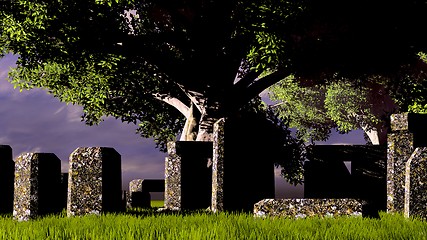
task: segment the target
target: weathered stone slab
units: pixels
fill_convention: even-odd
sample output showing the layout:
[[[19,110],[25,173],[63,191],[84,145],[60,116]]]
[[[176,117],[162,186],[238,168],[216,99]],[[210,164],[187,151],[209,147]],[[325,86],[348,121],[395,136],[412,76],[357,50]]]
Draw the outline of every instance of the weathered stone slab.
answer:
[[[21,155],[16,159],[15,166],[14,198],[13,209],[13,218],[20,221],[32,219],[47,214],[57,213],[61,211],[60,202],[61,163],[54,153],[26,153]]]
[[[180,141],[168,144],[168,151],[169,157],[166,158],[165,165],[165,208],[168,209],[178,210],[185,209],[204,209],[210,206],[211,194],[212,170],[208,165],[209,161],[212,157],[212,142]]]
[[[79,147],[70,156],[69,162],[70,162],[68,185],[67,216],[76,216],[88,214],[99,214],[102,212],[117,212],[122,210],[121,171],[121,156],[115,149],[104,147]]]
[[[165,186],[165,180],[161,179],[133,179],[129,184],[129,197],[127,205],[129,207],[136,207],[147,208],[151,207],[151,197],[150,192],[164,192]]]
[[[168,143],[168,149],[169,157],[165,157],[165,191],[164,204],[166,209],[181,210],[181,158],[175,154],[175,143]]]
[[[391,130],[394,131],[408,131],[409,129],[408,113],[402,113],[400,114],[393,114],[390,116],[390,120]]]
[[[165,190],[165,180],[161,179],[133,179],[129,184],[129,191],[132,192],[140,192],[144,191],[149,192],[164,192]]]
[[[304,198],[353,198],[363,200],[363,214],[373,217],[379,217],[378,212],[386,210],[386,198],[387,194],[386,189],[386,147],[378,145],[316,145],[309,148],[307,152],[307,161],[304,166]],[[346,167],[345,163],[349,164]]]
[[[257,217],[279,217],[296,218],[315,217],[313,216],[322,217],[352,216],[362,216],[362,205],[357,199],[264,199],[254,205],[254,215]]]
[[[68,172],[66,173],[61,173],[60,191],[61,196],[60,199],[61,209],[66,209],[67,205],[68,186]]]
[[[401,113],[397,114],[393,114],[390,116],[391,124],[391,129],[393,132],[404,131],[408,131],[415,134],[415,144],[417,147],[426,144],[426,139],[425,135],[427,132],[427,128],[424,126],[427,121],[427,114],[405,113]]]
[[[418,147],[427,147],[427,128],[424,126],[427,121],[427,114],[401,113],[403,114],[395,114],[391,115],[391,125],[392,133],[388,135],[387,169],[387,212],[403,212],[404,208],[405,174],[406,163],[412,154],[414,149]]]
[[[0,202],[0,214],[12,213],[13,209],[14,181],[14,172],[15,164],[13,160],[12,153],[12,148],[7,145],[0,145],[0,195],[1,193]]]
[[[399,131],[394,133],[388,134],[387,153],[387,212],[403,212],[404,204],[404,197],[405,175],[405,166],[406,162],[412,154],[414,147],[413,134],[409,132],[404,130],[405,131]]]
[[[222,119],[214,125],[214,140],[213,175],[211,210],[216,211],[226,210],[227,211],[246,211],[251,212],[255,203],[263,199],[270,198],[274,198],[275,193],[274,176],[274,159],[281,157],[285,157],[281,154],[277,154],[276,150],[284,147],[277,143],[281,137],[275,135],[278,131],[263,119],[258,119],[256,115],[252,115],[249,113],[242,113],[242,115],[226,119]]]
[[[416,148],[414,152],[406,163],[406,167],[405,186],[405,192],[404,213],[405,217],[418,217],[427,220],[427,154],[427,147],[423,147],[421,148]]]
[[[211,209],[213,212],[222,211],[224,210],[223,190],[224,186],[223,180],[224,176],[224,129],[225,119],[223,118],[219,120],[214,124],[213,143],[213,153],[212,176],[212,192]]]
[[[151,196],[149,192],[141,191],[143,192],[130,192],[130,198],[128,206],[134,208],[150,208],[151,206]]]

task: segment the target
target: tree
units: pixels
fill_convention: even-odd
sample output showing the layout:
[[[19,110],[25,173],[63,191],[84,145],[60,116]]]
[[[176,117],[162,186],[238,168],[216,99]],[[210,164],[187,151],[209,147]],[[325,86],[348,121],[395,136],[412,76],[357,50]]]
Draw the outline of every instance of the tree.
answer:
[[[278,6],[269,1],[254,2],[246,1],[195,1],[130,1],[108,2],[91,1],[87,2],[61,1],[12,1],[7,9],[2,11],[2,52],[12,52],[19,55],[18,66],[10,75],[13,83],[21,88],[43,87],[63,101],[84,105],[84,118],[89,124],[96,123],[105,115],[112,115],[128,122],[139,122],[139,132],[145,137],[154,137],[163,145],[183,127],[180,112],[187,119],[182,137],[187,140],[209,140],[213,122],[221,117],[229,115],[248,103],[269,85],[288,74],[282,67],[281,52],[275,52],[282,40],[277,30],[287,28],[300,11],[298,4],[281,0]],[[268,68],[279,70],[262,81],[255,81],[261,71]],[[237,75],[242,79],[234,84]]]
[[[4,2],[0,17],[1,28],[0,41],[1,53],[11,52],[19,55],[18,66],[10,75],[13,83],[21,88],[43,87],[63,101],[84,106],[84,118],[88,124],[97,123],[104,115],[112,115],[125,121],[138,123],[141,136],[157,138],[161,146],[179,132],[184,133],[181,138],[188,140],[211,140],[212,125],[218,118],[234,116],[240,109],[260,109],[259,101],[254,100],[262,90],[292,74],[307,82],[311,81],[322,84],[323,79],[338,73],[349,81],[364,79],[365,75],[397,76],[401,66],[414,64],[416,54],[425,50],[427,42],[421,30],[426,7],[421,1],[347,1],[343,3],[330,0],[273,1],[269,0],[254,1],[218,0],[148,0],[142,1],[108,0],[84,1],[58,0],[32,1],[17,0]],[[186,123],[181,120],[180,114],[184,115]]]
[[[424,64],[420,62],[415,68],[402,67],[402,72],[398,75],[401,79],[390,78],[379,76],[369,76],[364,80],[349,82],[334,75],[335,80],[325,79],[325,83],[321,85],[304,85],[292,75],[269,87],[270,98],[278,103],[270,107],[282,118],[290,120],[290,127],[296,128],[306,141],[324,141],[328,139],[333,128],[337,129],[342,134],[347,133],[352,130],[364,129],[366,140],[371,144],[386,144],[387,136],[390,126],[390,115],[399,112],[405,112],[426,113],[427,107],[427,102],[425,97],[427,93],[427,77]]]
[[[387,121],[388,117],[397,110],[397,106],[392,100],[383,85],[376,84],[375,87],[373,83],[369,86],[356,86],[352,83],[344,81],[333,81],[323,85],[307,86],[300,86],[298,82],[294,78],[289,77],[270,87],[270,99],[279,102],[272,107],[281,118],[290,118],[290,126],[297,129],[306,141],[326,141],[330,136],[332,129],[336,129],[341,133],[347,133],[352,130],[363,129],[370,143],[375,144],[384,144],[386,141],[386,133],[388,128]]]
[[[298,129],[305,139],[314,141],[325,140],[329,137],[332,128],[336,128],[342,133],[363,128],[370,142],[376,144],[385,143],[389,116],[397,111],[426,112],[427,102],[425,97],[427,88],[426,67],[426,55],[423,51],[425,39],[422,35],[418,23],[426,6],[425,2],[419,1],[387,3],[382,1],[375,1],[369,5],[362,1],[357,6],[352,3],[344,2],[348,7],[339,4],[321,13],[323,17],[315,14],[304,23],[300,31],[305,32],[294,37],[300,44],[293,62],[300,69],[299,74],[295,74],[270,87],[271,98],[278,102],[273,107],[280,117],[290,117],[290,126]]]

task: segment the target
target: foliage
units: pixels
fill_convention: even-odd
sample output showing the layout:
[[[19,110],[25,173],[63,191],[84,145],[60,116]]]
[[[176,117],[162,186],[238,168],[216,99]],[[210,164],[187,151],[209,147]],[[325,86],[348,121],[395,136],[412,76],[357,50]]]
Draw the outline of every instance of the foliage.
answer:
[[[214,103],[224,98],[222,92],[231,92],[234,79],[243,60],[248,65],[241,68],[243,72],[255,66],[259,71],[277,66],[280,55],[277,51],[283,42],[277,34],[278,30],[287,26],[294,15],[301,11],[293,1],[234,1],[223,3],[213,1],[209,3],[160,1],[93,1],[78,2],[66,0],[56,1],[34,1],[18,0],[4,2],[9,6],[0,11],[1,32],[0,37],[0,52],[4,54],[10,52],[19,55],[18,67],[9,75],[13,84],[22,89],[41,87],[48,89],[51,94],[68,103],[79,104],[84,107],[84,120],[89,124],[95,124],[108,114],[124,121],[138,123],[138,131],[144,137],[154,137],[163,149],[166,142],[172,139],[182,129],[183,119],[178,111],[158,99],[177,98],[186,104],[195,99],[188,96],[195,92]],[[228,104],[233,112],[258,94],[243,94],[239,88],[234,95],[245,95],[235,104]],[[263,54],[267,54],[268,58],[264,60]]]
[[[427,113],[427,100],[426,96],[427,90],[427,62],[426,55],[422,52],[417,53],[421,61],[416,65],[406,65],[401,68],[401,75],[404,75],[399,79],[399,83],[396,83],[396,78],[389,79],[390,93],[393,97],[399,106],[405,111],[417,113]]]
[[[143,215],[107,214],[101,216],[91,215],[80,217],[67,218],[62,216],[51,216],[28,222],[18,222],[8,218],[0,218],[0,223],[2,227],[0,234],[0,239],[231,239],[361,239],[423,239],[427,233],[425,222],[415,219],[406,219],[402,216],[382,213],[380,219],[339,217],[335,218],[315,218],[297,219],[271,218],[255,218],[252,214],[236,213],[220,213],[216,214],[202,213],[176,214],[148,214]]]
[[[299,21],[292,38],[296,45],[287,53],[294,68],[293,75],[283,79],[270,89],[272,99],[277,102],[275,109],[281,117],[290,118],[290,126],[298,128],[305,139],[318,140],[325,140],[329,137],[331,128],[336,128],[343,133],[365,126],[372,129],[376,125],[381,124],[387,128],[387,116],[396,111],[426,112],[427,102],[425,97],[427,88],[425,43],[426,39],[419,30],[422,15],[426,13],[426,5],[421,1],[396,1],[392,3],[383,1],[349,1],[341,3],[334,1],[313,1],[306,5],[305,21]],[[381,96],[390,96],[398,107],[394,110],[380,108]]]
[[[275,162],[275,166],[281,168],[281,176],[287,180],[291,184],[295,185],[303,183],[304,179],[304,168],[303,166],[306,159],[306,145],[303,136],[299,133],[293,135],[289,127],[290,126],[289,122],[291,118],[282,118],[271,108],[269,107],[265,109],[267,117],[274,127],[276,126],[275,132],[280,136],[274,141],[278,141],[276,148],[280,157]]]
[[[374,104],[370,103],[369,87],[347,81],[345,79],[337,80],[325,80],[325,83],[321,85],[304,85],[297,81],[294,76],[290,76],[275,84],[269,88],[270,92],[270,98],[278,103],[271,108],[277,113],[279,117],[290,120],[289,126],[297,129],[305,141],[325,141],[330,135],[332,128],[337,128],[338,132],[345,133],[366,126],[371,126],[379,122],[379,116],[374,115],[373,110]]]
[[[365,81],[370,76],[379,76],[397,80],[395,86],[398,96],[407,96],[399,90],[404,80],[402,66],[415,66],[417,54],[427,50],[427,40],[422,31],[427,6],[419,1],[398,0],[393,2],[364,0],[360,1],[306,0],[295,1],[251,0],[211,1],[201,0],[181,1],[163,0],[159,1],[105,0],[76,1],[68,0],[10,0],[0,2],[7,7],[0,8],[0,54],[13,53],[19,55],[17,68],[9,74],[13,83],[22,90],[41,86],[63,101],[84,106],[84,120],[90,124],[95,124],[108,115],[139,125],[138,131],[142,136],[155,138],[163,151],[167,141],[172,140],[181,130],[184,124],[182,107],[168,105],[167,100],[177,100],[187,107],[194,104],[202,117],[200,126],[212,130],[212,122],[222,117],[232,116],[249,104],[261,91],[290,75],[301,82],[310,82],[319,89],[303,90],[298,98],[307,97],[299,106],[301,118],[284,120],[319,129],[302,134],[323,139],[329,130],[321,124],[337,124],[344,132],[356,126],[353,117],[363,116],[363,121],[375,121],[371,115],[353,115],[366,110],[356,105],[361,102],[359,92],[353,92],[352,101],[347,101],[347,96],[340,95],[340,89]],[[304,106],[316,103],[323,93],[326,105],[322,107],[331,114],[320,114],[315,108],[303,113]],[[414,102],[403,97],[402,101],[413,107],[426,104],[421,97]],[[268,116],[264,111],[255,111],[263,117]],[[364,88],[356,88],[363,94]]]

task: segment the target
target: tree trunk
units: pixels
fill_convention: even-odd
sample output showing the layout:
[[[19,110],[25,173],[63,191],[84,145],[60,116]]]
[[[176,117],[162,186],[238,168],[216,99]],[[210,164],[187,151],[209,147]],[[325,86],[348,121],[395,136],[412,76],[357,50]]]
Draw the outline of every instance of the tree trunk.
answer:
[[[197,130],[199,125],[200,117],[200,113],[195,108],[193,103],[192,102],[189,110],[190,112],[186,119],[186,120],[180,139],[180,141],[193,141],[197,139],[198,134]]]
[[[362,128],[369,139],[373,145],[383,145],[387,143],[387,128],[383,126],[384,127],[379,126],[372,128],[368,130],[368,127],[366,126],[364,127],[362,127]]]

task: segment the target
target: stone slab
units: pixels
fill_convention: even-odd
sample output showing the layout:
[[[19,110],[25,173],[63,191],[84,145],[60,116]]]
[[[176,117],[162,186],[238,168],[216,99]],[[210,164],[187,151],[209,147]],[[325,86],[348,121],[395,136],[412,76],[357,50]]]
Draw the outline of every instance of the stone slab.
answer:
[[[151,197],[150,192],[164,192],[165,186],[165,180],[161,179],[135,179],[129,182],[129,193],[127,205],[129,207],[134,207],[147,208],[151,207]]]
[[[310,147],[307,152],[307,160],[304,166],[304,198],[352,198],[364,200],[363,209],[363,214],[375,217],[379,217],[379,211],[386,211],[387,186],[386,177],[386,146],[374,145],[316,145]],[[345,163],[349,164],[346,167]]]
[[[285,157],[283,153],[283,145],[280,141],[282,136],[277,134],[281,131],[264,118],[260,118],[257,114],[242,112],[238,115],[221,120],[214,125],[222,124],[214,128],[214,142],[213,173],[212,200],[211,209],[214,211],[226,210],[224,211],[239,211],[252,212],[254,204],[263,199],[270,198],[274,198],[275,194],[274,171],[274,159]]]
[[[121,171],[121,156],[115,149],[106,147],[80,147],[71,153],[69,162],[70,166],[69,171],[68,185],[67,212],[67,216],[76,216],[90,214],[99,214],[103,212],[118,212],[123,210],[121,183],[122,182]]]
[[[185,209],[190,210],[201,209],[205,209],[210,206],[211,198],[212,176],[212,169],[208,164],[212,157],[212,142],[182,141],[168,143],[168,156],[165,161],[165,209],[181,210]]]
[[[163,179],[135,179],[129,182],[129,191],[132,192],[140,192],[144,191],[149,192],[164,192],[165,190],[165,180]]]
[[[416,148],[412,155],[406,163],[405,188],[404,215],[406,217],[414,217],[421,218],[427,221],[427,154],[427,147],[420,148]]]
[[[413,133],[403,131],[403,132],[388,134],[387,162],[387,212],[398,212],[402,213],[404,208],[404,199],[405,177],[405,166],[407,161],[411,155],[414,149],[413,138]]]
[[[14,172],[15,164],[13,160],[12,152],[12,148],[8,145],[0,145],[0,191],[1,195],[0,200],[0,214],[5,214],[12,213],[13,209],[14,187]]]
[[[259,217],[274,217],[295,218],[318,217],[356,216],[358,217],[362,216],[362,205],[357,199],[264,199],[254,205],[254,216]]]
[[[61,210],[60,199],[61,163],[54,153],[24,153],[17,157],[15,164],[14,200],[13,207],[13,219],[20,221],[24,221],[48,214],[59,213]]]

